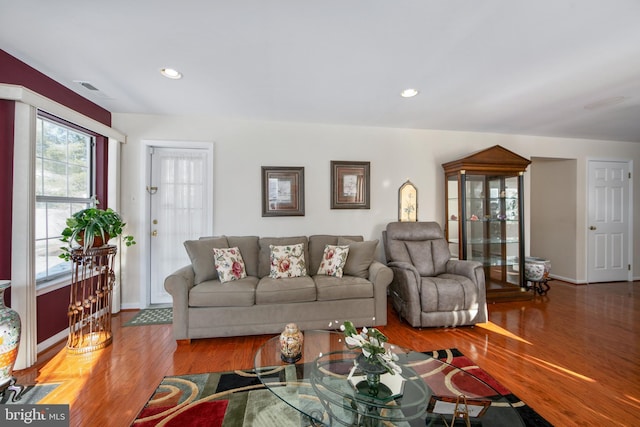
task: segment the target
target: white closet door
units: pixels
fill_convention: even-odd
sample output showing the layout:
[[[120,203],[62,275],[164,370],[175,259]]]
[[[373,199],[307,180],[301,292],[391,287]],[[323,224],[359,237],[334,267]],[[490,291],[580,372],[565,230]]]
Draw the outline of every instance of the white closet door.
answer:
[[[630,212],[630,187],[629,162],[599,161],[589,161],[588,168],[589,191],[588,234],[588,279],[589,283],[631,280],[629,249],[630,236],[629,225],[629,218],[633,218]]]

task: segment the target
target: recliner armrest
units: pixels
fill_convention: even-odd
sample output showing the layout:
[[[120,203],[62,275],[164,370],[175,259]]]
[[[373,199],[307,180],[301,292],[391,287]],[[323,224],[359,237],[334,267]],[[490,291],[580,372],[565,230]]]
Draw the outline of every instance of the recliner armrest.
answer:
[[[471,280],[477,285],[479,284],[479,276],[476,270],[478,269],[482,270],[482,263],[477,261],[452,259],[447,262],[446,267],[446,272],[450,274],[455,274],[467,277]],[[482,277],[484,277],[484,272],[482,271]]]
[[[388,265],[387,266],[393,269],[395,268],[403,270],[407,270],[412,273],[415,277],[415,283],[418,284],[421,282],[420,275],[418,271],[415,266],[407,262],[390,262],[386,264]]]
[[[415,327],[421,326],[421,306],[420,297],[422,280],[418,271],[412,264],[405,262],[389,262],[388,265],[394,273],[391,289],[391,295],[394,307],[400,317],[406,319],[408,323]]]

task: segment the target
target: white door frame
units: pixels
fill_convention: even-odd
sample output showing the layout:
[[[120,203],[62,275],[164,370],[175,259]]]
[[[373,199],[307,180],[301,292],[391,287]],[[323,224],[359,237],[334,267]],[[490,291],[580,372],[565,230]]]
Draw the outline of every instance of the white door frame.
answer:
[[[632,179],[633,177],[633,161],[628,159],[592,158],[587,158],[585,171],[586,175],[586,191],[587,195],[586,199],[585,220],[585,236],[586,250],[584,254],[585,258],[585,270],[586,282],[590,283],[589,271],[590,273],[589,259],[590,251],[594,250],[590,246],[589,232],[590,208],[591,197],[590,178],[589,174],[591,169],[590,165],[594,162],[611,162],[626,163]],[[633,243],[634,239],[633,228],[634,209],[633,188],[633,180],[629,178],[628,195],[629,206],[627,214],[628,219],[627,224],[627,238],[628,262],[630,266],[627,276],[627,281],[633,281],[633,272],[634,268],[633,263],[634,259],[633,252]]]
[[[143,139],[141,146],[141,158],[144,159],[144,167],[140,167],[140,181],[142,184],[138,192],[141,206],[142,218],[141,222],[144,233],[144,238],[137,240],[141,251],[140,264],[141,279],[140,294],[141,308],[149,307],[151,299],[149,285],[150,276],[149,267],[150,250],[149,237],[151,226],[150,219],[148,214],[150,210],[150,197],[146,190],[148,183],[150,167],[150,157],[147,150],[152,146],[165,148],[196,149],[202,149],[208,151],[210,162],[207,169],[207,180],[212,193],[207,208],[207,226],[206,235],[213,235],[214,177],[214,142],[167,140],[159,140]],[[184,250],[184,248],[175,248],[178,250]]]

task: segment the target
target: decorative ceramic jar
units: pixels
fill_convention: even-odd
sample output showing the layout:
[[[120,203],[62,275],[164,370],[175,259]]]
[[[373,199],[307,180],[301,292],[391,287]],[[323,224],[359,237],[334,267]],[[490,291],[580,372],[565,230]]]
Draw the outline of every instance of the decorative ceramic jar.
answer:
[[[547,278],[549,274],[551,265],[550,261],[542,258],[536,257],[525,257],[525,280],[533,282],[539,282]]]
[[[282,360],[288,363],[296,363],[302,356],[303,342],[304,340],[303,335],[296,324],[292,323],[286,325],[285,330],[280,334],[281,357]]]
[[[4,292],[10,285],[10,281],[0,282],[0,389],[9,383],[14,384],[15,380],[12,375],[15,362],[17,357],[21,331],[21,322],[18,313],[4,304]]]

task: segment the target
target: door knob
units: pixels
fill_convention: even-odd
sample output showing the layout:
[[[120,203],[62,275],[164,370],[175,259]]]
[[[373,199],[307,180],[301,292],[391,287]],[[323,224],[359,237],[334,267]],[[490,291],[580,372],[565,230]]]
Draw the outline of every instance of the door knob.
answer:
[[[153,238],[154,237],[157,237],[158,233],[158,231],[157,230],[153,230],[151,234]]]
[[[591,230],[595,230],[598,228],[594,226],[590,226],[589,229]]]

